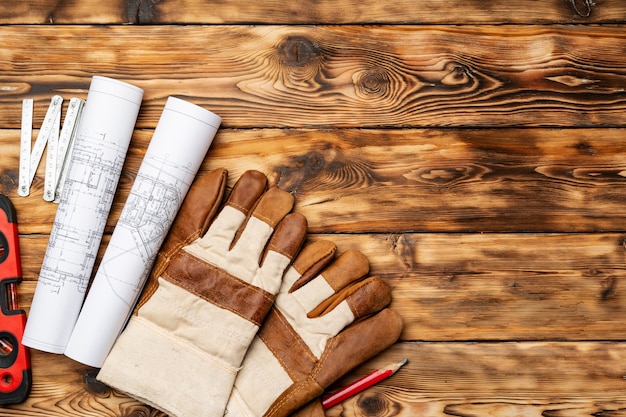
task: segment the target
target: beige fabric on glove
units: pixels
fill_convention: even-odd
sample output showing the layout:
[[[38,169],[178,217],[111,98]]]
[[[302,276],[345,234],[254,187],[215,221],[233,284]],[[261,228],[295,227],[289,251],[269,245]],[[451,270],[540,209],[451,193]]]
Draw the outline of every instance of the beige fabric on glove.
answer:
[[[225,206],[212,221],[206,217],[215,215],[216,209],[202,207],[201,200],[209,201],[214,206],[219,199],[213,194],[223,194],[223,186],[215,185],[217,181],[225,182],[225,175],[209,174],[212,179],[198,182],[184,203],[180,214],[190,218],[175,222],[155,267],[155,271],[129,324],[116,343],[98,375],[99,380],[163,411],[171,416],[188,417],[198,416],[221,417],[243,358],[260,325],[271,306],[285,271],[300,248],[306,234],[306,220],[298,214],[288,214],[293,205],[293,196],[276,188],[265,191],[267,179],[261,174],[253,170],[244,174],[235,186]],[[210,225],[207,232],[196,230]]]

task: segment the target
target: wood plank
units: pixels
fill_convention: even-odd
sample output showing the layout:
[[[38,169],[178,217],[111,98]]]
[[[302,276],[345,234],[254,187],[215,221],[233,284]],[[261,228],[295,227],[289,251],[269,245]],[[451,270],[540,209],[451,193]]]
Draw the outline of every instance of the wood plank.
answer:
[[[342,381],[347,381],[404,357],[409,358],[409,363],[391,378],[327,411],[329,417],[350,417],[367,415],[408,417],[413,416],[431,417],[450,416],[579,416],[624,416],[626,408],[623,392],[626,385],[623,361],[626,357],[626,346],[622,343],[592,343],[548,343],[414,344],[399,344],[363,366]]]
[[[0,128],[19,128],[21,98],[35,97],[38,108],[45,107],[53,94],[84,94],[94,73],[133,82],[147,91],[137,127],[153,129],[168,95],[184,96],[222,115],[224,127],[248,128],[257,127],[495,127],[588,127],[625,126],[626,96],[626,70],[622,64],[626,49],[626,33],[621,26],[435,26],[328,26],[322,27],[300,26],[2,26],[0,34],[5,43],[0,51],[0,103],[4,110],[0,116]]]
[[[626,302],[622,288],[626,275],[624,264],[624,234],[407,234],[388,233],[379,235],[353,234],[309,235],[312,240],[325,239],[336,241],[341,253],[350,248],[362,251],[370,260],[371,274],[383,277],[393,289],[393,306],[403,318],[405,327],[401,339],[405,341],[438,341],[599,340],[626,340]],[[48,240],[46,234],[21,237],[22,260],[24,281],[20,286],[21,305],[29,309]],[[103,254],[108,239],[106,235],[97,262]]]
[[[163,1],[115,0],[95,4],[72,0],[60,2],[53,0],[24,0],[17,3],[0,5],[0,24],[11,24],[168,24],[363,24],[496,24],[504,22],[511,24],[594,23],[623,23],[626,12],[626,6],[621,0],[553,0],[538,2],[534,0],[520,0],[513,3],[505,0],[475,1],[443,0],[423,0],[418,4],[409,0],[402,0],[386,3],[369,0],[347,0],[339,2],[330,0],[281,2],[277,1],[246,2],[240,1],[181,0],[174,2]]]
[[[341,385],[357,378],[372,370],[405,357],[410,362],[391,378],[339,405],[327,410],[328,417],[373,415],[380,416],[482,416],[487,415],[562,416],[623,415],[626,405],[623,395],[625,384],[626,344],[614,342],[544,343],[521,342],[504,344],[500,343],[399,343],[344,377],[335,385]],[[147,415],[159,417],[163,415],[94,381],[95,370],[60,356],[33,351],[34,388],[29,399],[23,404],[4,407],[14,417],[38,415],[42,412],[51,417],[64,417],[72,414],[116,417],[134,415]]]
[[[330,130],[290,130],[276,129],[242,130],[220,129],[201,169],[201,173],[221,166],[230,170],[230,186],[246,169],[257,169],[269,176],[272,182],[296,195],[296,210],[308,217],[310,230],[315,233],[358,232],[398,233],[415,231],[432,232],[570,232],[623,231],[626,219],[623,203],[626,197],[625,129],[533,129],[425,130],[421,129],[383,130],[344,129]],[[0,149],[4,162],[0,169],[0,191],[11,197],[18,211],[29,215],[20,218],[20,233],[50,233],[57,205],[43,202],[43,163],[36,178],[32,195],[26,198],[17,197],[19,130],[0,130]],[[148,130],[135,130],[107,228],[110,233],[116,223],[152,133]]]
[[[21,98],[35,97],[37,126],[52,95],[85,96],[92,74],[106,75],[138,84],[147,92],[98,259],[103,254],[167,96],[174,95],[196,102],[224,116],[224,123],[201,170],[224,166],[231,171],[230,186],[245,169],[258,169],[296,196],[297,210],[309,218],[310,239],[335,239],[341,250],[361,249],[371,261],[371,273],[381,275],[393,288],[393,305],[406,321],[400,343],[346,376],[337,385],[356,379],[373,369],[405,357],[410,361],[397,375],[326,413],[332,417],[395,416],[457,416],[626,417],[626,326],[624,318],[625,187],[626,71],[626,3],[622,0],[469,0],[437,0],[381,2],[358,0],[300,2],[183,0],[171,1],[114,0],[95,4],[73,0],[27,0],[0,5],[0,191],[11,196],[18,209],[25,281],[20,285],[20,304],[29,309],[56,207],[41,200],[43,168],[37,176],[33,195],[24,199],[15,195]],[[14,416],[166,416],[94,381],[95,370],[60,356],[33,351],[34,390],[25,404],[1,408],[0,414]]]
[[[626,335],[626,326],[621,323],[626,306],[621,287],[624,277],[624,234],[562,234],[406,234],[329,236],[345,245],[363,251],[371,262],[371,273],[384,277],[393,289],[393,306],[403,318],[405,326],[401,340],[456,341],[498,340],[503,341],[528,340],[623,340]]]

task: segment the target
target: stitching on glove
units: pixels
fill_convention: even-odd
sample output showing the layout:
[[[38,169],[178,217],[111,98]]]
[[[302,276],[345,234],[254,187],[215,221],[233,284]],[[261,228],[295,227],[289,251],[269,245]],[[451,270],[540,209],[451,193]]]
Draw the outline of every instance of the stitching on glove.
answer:
[[[271,317],[279,321],[281,325],[291,337],[288,339],[300,347],[299,351],[301,351],[306,354],[308,358],[312,363],[316,363],[318,359],[314,355],[301,337],[291,325],[283,314],[276,310],[270,313]],[[292,380],[296,381],[296,375],[284,360],[277,349],[271,344],[269,338],[266,338],[264,332],[260,331],[257,336],[263,341],[266,346],[281,365],[284,370]],[[274,329],[277,325],[275,324],[270,327]]]
[[[250,209],[242,205],[236,203],[232,201],[229,201],[227,205],[232,207],[243,213],[245,215],[249,210]]]
[[[262,221],[268,225],[273,229],[275,226],[275,221],[271,221],[273,220],[271,217],[267,216],[260,215],[259,213],[256,213],[252,216]]]
[[[316,386],[320,389],[318,393],[313,392],[307,396],[306,394],[304,397],[306,402],[318,395],[320,395],[323,391],[322,387],[314,380],[309,376],[303,380],[296,382],[292,389],[285,395],[284,395],[269,408],[263,417],[271,417],[281,409],[283,405],[287,403],[290,400],[295,397],[301,392],[305,391],[310,385]]]
[[[174,255],[178,252],[185,246],[186,246],[194,241],[200,237],[200,231],[195,231],[195,232],[188,236],[184,239],[179,242],[179,244],[173,246],[171,250],[165,253],[164,255],[166,259],[171,260]]]
[[[201,230],[196,230],[185,238],[180,240],[178,244],[172,246],[170,250],[161,254],[160,254],[168,264],[175,255],[184,247],[192,243],[199,238],[201,234]]]
[[[231,280],[242,284],[248,288],[260,294],[269,301],[273,301],[273,297],[268,292],[263,289],[259,287],[249,283],[235,276],[230,274],[224,270],[210,263],[198,258],[186,251],[180,252],[180,256],[183,256],[193,262],[202,266],[206,266],[215,271],[220,275],[225,277]],[[175,282],[179,282],[175,277],[172,277],[168,274]],[[200,294],[196,294],[200,297],[206,299]],[[182,286],[184,282],[180,282]],[[193,292],[192,290],[189,291]]]
[[[201,360],[203,362],[212,364],[224,370],[229,374],[236,375],[239,369],[239,368],[234,367],[227,363],[207,354],[193,345],[180,338],[174,337],[162,329],[151,322],[141,317],[135,317],[132,319],[140,325],[148,328],[155,333],[157,333],[162,337],[168,340],[173,344],[177,346]]]
[[[333,350],[336,343],[336,338],[329,338],[322,355],[316,365],[311,374],[312,377],[316,379],[319,372],[322,366],[326,361],[328,357]]]
[[[210,334],[218,334],[230,341],[236,342],[240,345],[249,345],[250,341],[250,335],[243,333],[240,329],[218,325],[215,321],[207,321],[211,319],[198,313],[198,309],[191,309],[186,305],[176,305],[171,307],[170,308],[170,314],[180,320],[184,320],[197,325],[204,330],[205,333]],[[160,301],[165,305],[170,303],[170,298],[161,298]]]
[[[301,384],[298,382],[295,389],[291,390],[288,394],[282,396],[278,401],[274,402],[266,412],[264,417],[272,417],[277,411],[279,409],[290,399],[298,392],[302,391],[303,388]]]
[[[308,346],[297,332],[289,322],[283,314],[276,314],[276,315],[280,321],[288,330],[293,336],[293,341],[298,344],[307,355],[312,362],[315,362],[319,359],[313,354]]]
[[[287,258],[290,258],[290,254],[287,252],[281,249],[277,246],[275,244],[271,244],[268,248],[269,251],[272,251],[279,254]]]
[[[235,402],[238,406],[239,413],[240,413],[246,417],[255,417],[251,414],[247,412],[249,408],[241,396],[242,395],[237,394],[235,389],[233,389],[233,391],[231,395],[231,398],[233,398]],[[228,410],[227,409],[224,415],[226,416],[228,414]]]
[[[275,297],[260,287],[255,286],[230,274],[214,265],[203,260],[187,252],[183,251],[179,255],[185,259],[177,259],[178,262],[183,263],[188,261],[194,264],[199,265],[202,269],[214,271],[216,278],[224,280],[223,288],[233,288],[242,287],[251,293],[256,294],[259,298],[255,300],[256,304],[256,308],[244,310],[235,308],[240,306],[236,302],[232,305],[227,304],[216,297],[210,299],[209,294],[204,294],[196,290],[196,288],[189,285],[187,281],[171,274],[170,267],[175,266],[173,261],[162,276],[169,281],[175,283],[180,287],[210,303],[233,313],[259,326],[272,305]],[[254,307],[254,303],[246,305]],[[208,279],[205,276],[198,279]],[[234,300],[245,302],[246,300]]]

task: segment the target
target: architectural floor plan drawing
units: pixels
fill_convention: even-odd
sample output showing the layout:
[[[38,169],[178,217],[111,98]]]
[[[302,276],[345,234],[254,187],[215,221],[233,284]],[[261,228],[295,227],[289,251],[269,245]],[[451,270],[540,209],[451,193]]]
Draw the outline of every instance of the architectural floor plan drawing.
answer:
[[[25,345],[52,353],[63,353],[84,299],[120,175],[123,166],[143,95],[143,90],[129,84],[103,77],[93,77],[76,138],[67,175],[39,277],[23,340]]]
[[[206,154],[222,119],[212,113],[186,101],[170,97],[167,102],[138,172],[117,224],[114,230],[65,351],[67,356],[91,366],[100,367],[124,325],[144,285],[158,251]]]
[[[117,227],[124,227],[134,231],[132,247],[137,249],[136,254],[146,264],[151,263],[162,241],[162,237],[167,233],[167,226],[173,222],[173,214],[169,207],[179,207],[185,195],[180,191],[189,186],[178,178],[190,179],[194,177],[195,172],[186,167],[177,166],[166,159],[160,159],[156,156],[146,155],[143,162],[146,171],[154,171],[154,175],[147,175],[143,172],[139,173],[136,180],[137,186],[133,188],[124,207],[125,212],[120,218]],[[170,175],[174,171],[179,175]]]
[[[71,287],[79,293],[85,293],[106,222],[116,189],[117,181],[125,159],[126,148],[118,145],[115,141],[107,140],[106,134],[94,134],[83,130],[81,140],[77,142],[73,152],[72,173],[66,182],[69,191],[63,194],[55,220],[56,233],[51,234],[45,259],[38,282],[49,291],[59,293],[62,287]],[[89,222],[83,221],[81,213],[93,213]]]

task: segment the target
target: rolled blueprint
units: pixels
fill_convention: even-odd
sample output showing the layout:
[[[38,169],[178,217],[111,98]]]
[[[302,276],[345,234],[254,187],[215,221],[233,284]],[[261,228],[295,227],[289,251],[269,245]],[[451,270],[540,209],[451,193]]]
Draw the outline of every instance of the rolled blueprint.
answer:
[[[180,99],[169,97],[142,162],[134,183],[96,274],[65,352],[68,357],[94,367],[101,366],[130,315],[148,276],[157,253],[207,152],[221,122],[221,118],[209,111]]]
[[[38,280],[23,339],[23,345],[53,353],[63,353],[79,313],[88,285],[135,124],[143,96],[143,90],[133,85],[105,77],[95,76],[92,80],[81,119],[70,164]]]

